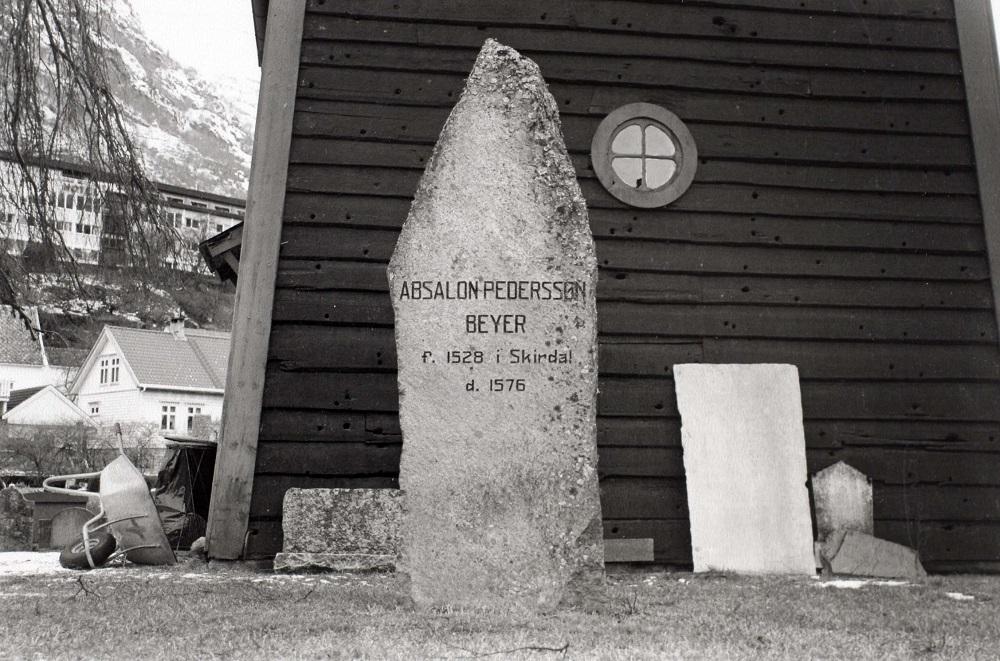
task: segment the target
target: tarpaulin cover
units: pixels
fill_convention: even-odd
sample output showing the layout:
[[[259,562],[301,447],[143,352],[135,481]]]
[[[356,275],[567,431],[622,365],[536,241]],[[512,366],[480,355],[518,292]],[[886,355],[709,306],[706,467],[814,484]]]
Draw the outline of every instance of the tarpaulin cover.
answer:
[[[158,474],[154,498],[163,528],[173,549],[188,549],[195,540],[204,535],[210,502],[216,450],[215,445],[197,444],[175,444],[168,452],[163,466]]]

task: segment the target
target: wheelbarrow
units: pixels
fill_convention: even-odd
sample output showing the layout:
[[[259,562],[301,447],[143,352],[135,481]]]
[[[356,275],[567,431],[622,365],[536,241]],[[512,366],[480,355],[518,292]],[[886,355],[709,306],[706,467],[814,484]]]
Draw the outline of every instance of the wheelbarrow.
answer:
[[[81,540],[66,547],[60,557],[61,564],[71,568],[85,569],[98,567],[113,557],[124,556],[135,564],[160,565],[176,563],[176,558],[165,535],[154,503],[143,475],[125,455],[121,454],[99,472],[54,476],[44,479],[43,488],[51,492],[96,498],[99,502],[99,513],[83,524]],[[73,479],[91,479],[100,477],[100,493],[91,493],[65,488],[66,481]],[[64,486],[53,486],[59,482]]]

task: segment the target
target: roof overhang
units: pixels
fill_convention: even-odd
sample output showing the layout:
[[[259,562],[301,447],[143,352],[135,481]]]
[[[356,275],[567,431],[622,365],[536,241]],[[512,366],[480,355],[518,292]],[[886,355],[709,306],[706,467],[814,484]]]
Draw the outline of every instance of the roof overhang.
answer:
[[[258,64],[262,65],[264,38],[265,39],[267,16],[269,5],[269,0],[251,0],[258,59]]]
[[[155,384],[139,384],[139,387],[144,390],[150,390],[174,392],[219,395],[224,395],[225,389],[175,386]]]
[[[218,275],[223,282],[228,281],[236,285],[241,250],[243,223],[242,222],[201,242],[199,248],[203,258],[210,270]]]

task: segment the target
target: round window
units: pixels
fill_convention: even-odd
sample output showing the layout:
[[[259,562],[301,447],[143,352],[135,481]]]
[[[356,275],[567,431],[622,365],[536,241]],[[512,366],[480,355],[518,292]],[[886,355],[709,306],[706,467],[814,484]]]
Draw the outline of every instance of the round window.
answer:
[[[606,190],[619,200],[632,206],[650,208],[666,205],[680,197],[692,183],[697,165],[697,150],[692,134],[678,117],[664,108],[649,103],[635,103],[623,106],[610,113],[601,123],[592,140],[591,158],[596,174]]]

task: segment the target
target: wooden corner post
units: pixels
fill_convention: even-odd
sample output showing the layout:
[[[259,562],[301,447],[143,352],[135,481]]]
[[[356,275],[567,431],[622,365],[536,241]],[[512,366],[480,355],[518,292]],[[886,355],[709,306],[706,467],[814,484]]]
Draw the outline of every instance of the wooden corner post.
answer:
[[[1000,66],[991,10],[990,0],[956,0],[955,9],[961,54],[961,58],[975,158],[977,175],[992,288],[995,318],[1000,329]]]
[[[207,552],[210,558],[233,560],[242,557],[248,523],[256,457],[281,231],[306,0],[283,0],[269,3],[254,144],[242,244],[220,437],[206,536]]]

